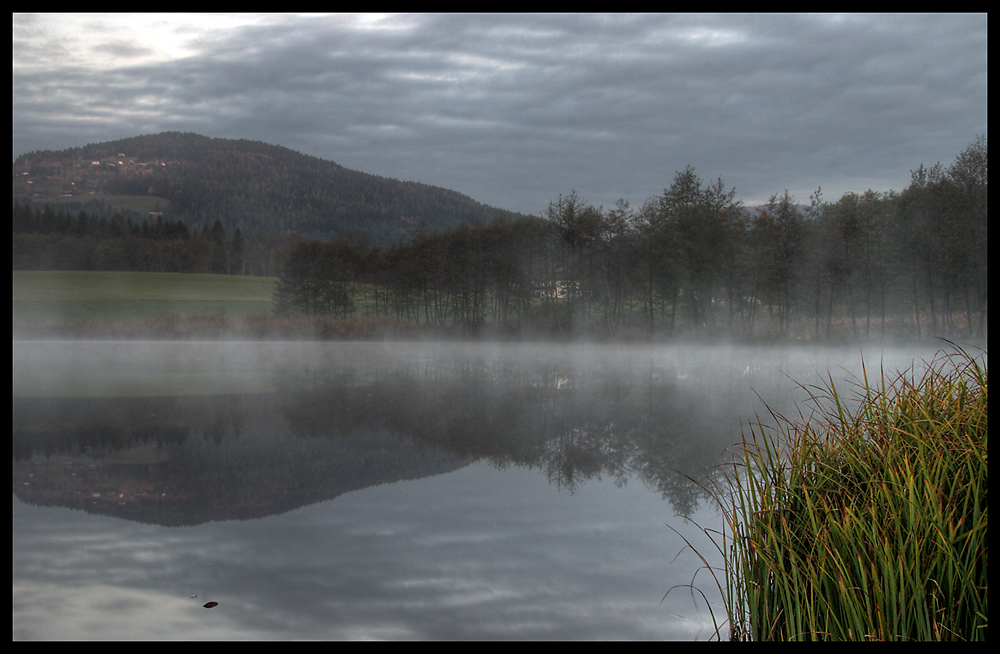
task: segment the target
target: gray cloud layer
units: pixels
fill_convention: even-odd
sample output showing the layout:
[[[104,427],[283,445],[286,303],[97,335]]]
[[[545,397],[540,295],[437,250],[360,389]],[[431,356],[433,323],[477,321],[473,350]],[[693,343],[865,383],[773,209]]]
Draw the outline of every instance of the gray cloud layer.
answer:
[[[751,204],[787,188],[803,202],[821,184],[828,200],[848,191],[902,189],[919,163],[948,162],[978,134],[986,132],[986,15],[469,15],[449,14],[389,16],[253,16],[215,29],[174,14],[157,18],[153,37],[127,15],[73,17],[71,29],[57,30],[60,15],[14,16],[14,155],[168,130],[272,142],[366,172],[453,188],[491,205],[537,213],[559,194],[575,188],[586,201],[609,206],[622,196],[636,205],[668,186],[675,172],[690,163],[703,178],[721,177]],[[176,40],[177,47],[164,57],[163,48]]]

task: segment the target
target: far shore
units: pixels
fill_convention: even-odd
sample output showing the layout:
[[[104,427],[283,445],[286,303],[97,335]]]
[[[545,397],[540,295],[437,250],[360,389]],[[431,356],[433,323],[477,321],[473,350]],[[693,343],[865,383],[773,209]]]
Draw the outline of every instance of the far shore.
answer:
[[[734,336],[729,333],[667,336],[629,329],[613,335],[589,333],[579,334],[504,324],[483,326],[476,331],[461,325],[434,326],[381,317],[336,318],[329,316],[302,316],[284,317],[261,314],[235,316],[223,314],[165,312],[149,319],[131,318],[113,320],[85,318],[70,322],[13,326],[13,341],[44,340],[135,340],[176,341],[231,340],[258,341],[444,341],[602,343],[666,344],[679,343],[776,346],[781,345],[837,346],[871,344],[892,345],[940,345],[943,339],[986,348],[987,343],[957,336],[914,339],[884,339],[847,336],[837,339],[815,339],[772,335]]]

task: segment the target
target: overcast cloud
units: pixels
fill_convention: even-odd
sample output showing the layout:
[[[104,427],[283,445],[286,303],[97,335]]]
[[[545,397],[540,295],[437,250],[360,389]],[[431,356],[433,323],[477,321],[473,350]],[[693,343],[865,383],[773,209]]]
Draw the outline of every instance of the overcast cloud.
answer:
[[[274,143],[369,173],[450,188],[493,206],[529,213],[540,213],[553,198],[575,189],[585,201],[609,207],[622,197],[636,206],[662,191],[688,163],[706,181],[720,176],[749,205],[787,189],[803,204],[819,185],[828,201],[850,191],[903,189],[918,164],[948,163],[978,135],[987,132],[987,15],[589,15],[348,15],[22,14],[13,16],[13,155],[173,130]]]

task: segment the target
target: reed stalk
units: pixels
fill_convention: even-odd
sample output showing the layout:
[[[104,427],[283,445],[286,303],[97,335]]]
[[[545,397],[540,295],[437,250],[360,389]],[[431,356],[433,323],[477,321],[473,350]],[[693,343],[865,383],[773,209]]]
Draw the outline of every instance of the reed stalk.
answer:
[[[793,421],[771,412],[776,427],[766,427],[760,416],[739,445],[728,487],[712,491],[724,510],[726,527],[712,539],[725,559],[724,580],[716,579],[723,590],[731,640],[987,640],[987,589],[987,364],[958,349],[953,354],[938,353],[918,379],[913,368],[889,378],[884,371],[874,386],[866,375],[856,384],[858,405],[853,411],[830,379],[825,385],[808,387],[814,412]]]

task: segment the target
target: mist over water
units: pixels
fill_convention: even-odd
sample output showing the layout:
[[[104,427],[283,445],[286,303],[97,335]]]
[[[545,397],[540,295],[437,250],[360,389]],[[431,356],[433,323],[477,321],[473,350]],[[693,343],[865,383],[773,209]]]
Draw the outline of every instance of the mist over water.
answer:
[[[14,638],[234,638],[573,639],[708,638],[714,627],[707,606],[677,591],[660,603],[669,587],[689,582],[701,563],[684,546],[664,522],[697,539],[698,532],[685,517],[707,526],[720,519],[710,499],[686,477],[706,479],[718,473],[724,452],[764,405],[790,416],[807,396],[798,385],[860,378],[863,357],[869,377],[931,359],[936,348],[833,348],[430,343],[180,342],[15,342],[13,348]],[[721,600],[704,571],[697,582],[721,615]]]

